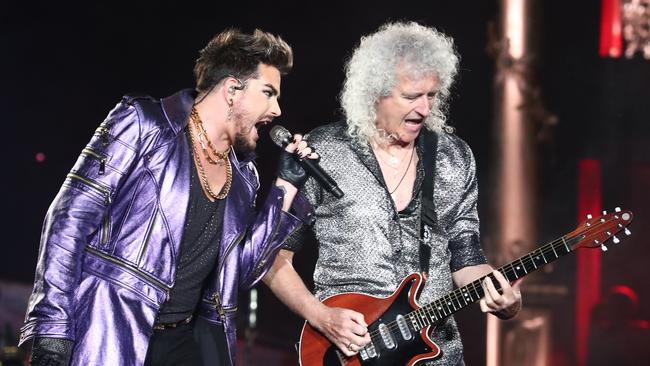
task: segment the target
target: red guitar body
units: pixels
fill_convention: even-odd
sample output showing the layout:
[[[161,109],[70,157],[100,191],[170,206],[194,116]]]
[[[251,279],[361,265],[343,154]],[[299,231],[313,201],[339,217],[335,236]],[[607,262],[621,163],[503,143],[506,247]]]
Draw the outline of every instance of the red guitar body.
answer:
[[[377,356],[364,361],[361,356],[347,358],[323,335],[306,323],[302,332],[299,351],[300,362],[302,366],[321,365],[328,366],[351,365],[416,365],[421,362],[434,359],[441,354],[439,347],[429,338],[430,325],[416,332],[412,330],[413,336],[410,340],[405,340],[401,337],[395,337],[398,345],[393,349],[384,349],[378,346],[374,348]],[[404,279],[394,294],[386,298],[380,298],[358,293],[346,293],[333,296],[324,300],[323,303],[331,307],[340,307],[354,310],[363,314],[366,322],[370,324],[368,328],[371,334],[376,333],[380,324],[392,323],[399,314],[407,314],[420,308],[417,299],[424,284],[424,278],[418,273],[413,273]]]

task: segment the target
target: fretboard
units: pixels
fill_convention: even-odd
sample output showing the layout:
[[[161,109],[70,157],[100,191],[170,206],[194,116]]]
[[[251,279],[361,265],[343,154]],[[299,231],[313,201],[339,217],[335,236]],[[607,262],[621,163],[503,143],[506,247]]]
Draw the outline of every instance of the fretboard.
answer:
[[[411,321],[414,328],[418,330],[437,322],[451,315],[484,297],[484,291],[481,283],[486,277],[490,277],[496,288],[500,290],[500,285],[491,273],[474,281],[467,285],[457,289],[425,306],[408,314],[407,318]],[[571,252],[572,244],[584,239],[584,235],[577,235],[569,239],[564,236],[533,251],[499,268],[498,271],[511,283]]]

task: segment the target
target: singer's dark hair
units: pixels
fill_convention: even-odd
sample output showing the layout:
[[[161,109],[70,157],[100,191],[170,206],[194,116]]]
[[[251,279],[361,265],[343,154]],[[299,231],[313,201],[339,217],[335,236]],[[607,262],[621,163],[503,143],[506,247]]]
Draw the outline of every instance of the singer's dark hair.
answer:
[[[293,63],[293,55],[292,48],[280,37],[264,31],[257,29],[251,34],[244,33],[237,29],[228,29],[215,36],[200,52],[200,55],[195,64],[194,71],[196,82],[196,89],[199,94],[207,93],[222,80],[227,77],[234,77],[245,83],[248,79],[257,77],[258,65],[263,64],[275,67],[280,71],[281,75],[285,75],[291,71]]]

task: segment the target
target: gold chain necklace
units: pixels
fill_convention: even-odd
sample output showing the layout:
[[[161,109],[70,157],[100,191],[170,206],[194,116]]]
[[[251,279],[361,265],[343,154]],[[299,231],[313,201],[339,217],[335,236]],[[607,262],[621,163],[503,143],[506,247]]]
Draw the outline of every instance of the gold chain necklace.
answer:
[[[209,138],[202,121],[199,116],[195,106],[193,106],[191,111],[190,118],[195,125],[197,132],[198,139],[200,144],[205,158],[211,164],[219,165],[223,165],[228,159],[228,155],[230,147],[222,152],[217,150],[214,146]],[[216,157],[216,159],[211,157],[210,152]],[[209,152],[206,146],[206,141],[210,150]]]
[[[192,127],[190,123],[190,140],[194,157],[199,173],[201,180],[201,184],[205,190],[213,199],[218,200],[224,199],[228,194],[231,187],[232,181],[232,170],[228,154],[224,157],[224,162],[226,169],[226,181],[220,192],[217,195],[211,188],[206,174],[196,147],[196,143],[194,139],[194,132]]]

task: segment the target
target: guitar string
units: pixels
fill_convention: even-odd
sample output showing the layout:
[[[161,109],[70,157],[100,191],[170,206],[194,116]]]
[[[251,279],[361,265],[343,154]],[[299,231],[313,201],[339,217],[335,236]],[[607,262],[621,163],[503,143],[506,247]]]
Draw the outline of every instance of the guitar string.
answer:
[[[528,274],[527,267],[536,270],[535,260],[532,256],[537,252],[543,255],[545,262],[542,266],[548,263],[545,258],[544,254],[549,254],[553,253],[555,256],[554,260],[573,251],[567,247],[567,237],[564,236],[548,244],[505,265],[498,269],[509,281],[514,274],[515,280],[523,276],[517,275],[517,269],[515,269],[515,264],[518,260],[524,267],[524,276]],[[482,297],[482,286],[479,285],[480,292],[476,290],[476,286],[485,276],[484,277],[469,284],[464,287],[457,289],[448,295],[435,301],[430,304],[419,309],[423,309],[435,303],[442,304],[442,300],[448,300],[445,304],[450,311],[449,301],[451,301],[453,307],[453,300],[456,300],[461,309],[468,304],[463,289],[471,285],[473,290]],[[603,222],[599,221],[594,225],[589,227],[573,237],[568,239],[569,241],[580,235],[590,235],[590,231],[599,230],[600,232],[600,227],[612,221],[611,218]],[[560,248],[565,247],[567,251],[558,255],[556,250]],[[471,298],[471,293],[469,293],[472,303],[476,301]],[[537,260],[539,260],[539,255],[536,255]],[[621,231],[622,227],[617,232]],[[463,306],[462,302],[466,303]]]
[[[478,299],[482,298],[484,294],[482,286],[478,285],[477,291],[477,284],[487,276],[485,276],[461,288],[455,290],[451,293],[407,314],[404,318],[416,319],[414,322],[425,325],[421,329],[434,323],[431,312],[436,321],[447,317],[468,305],[478,300],[472,300],[469,304],[461,294],[463,288],[471,286]],[[544,254],[556,253],[555,248],[563,245],[562,237],[531,252],[531,254],[540,251],[545,259]],[[371,340],[374,342],[381,340],[381,332],[378,330],[370,333]],[[399,326],[395,320],[386,325],[389,331],[399,330]],[[507,272],[506,266],[500,268],[501,272]],[[459,307],[456,309],[453,301],[455,300]],[[459,300],[463,298],[464,306]],[[506,273],[506,278],[510,277]],[[443,310],[446,306],[447,311]],[[530,262],[534,262],[531,258]],[[470,292],[470,300],[472,298]]]
[[[408,318],[416,317],[418,325],[425,324],[421,329],[432,324],[436,321],[449,316],[455,312],[476,301],[472,297],[469,293],[471,301],[469,304],[466,299],[462,294],[464,288],[471,286],[478,299],[482,298],[484,294],[482,286],[478,285],[477,291],[477,284],[487,276],[484,277],[452,292],[452,293],[407,314]],[[498,269],[508,278],[514,274],[516,278],[521,277],[516,275],[516,271],[512,265],[519,260],[526,268],[527,264],[536,263],[532,257],[537,252],[541,253],[545,263],[542,266],[548,263],[544,254],[555,254],[554,260],[572,251],[566,244],[566,236],[563,236],[512,262]],[[610,221],[610,220],[604,222],[598,221],[596,225],[590,227],[569,240],[583,234],[587,235],[591,231],[596,229]],[[377,342],[381,336],[380,331],[375,331],[370,334],[372,342]],[[388,331],[393,331],[399,329],[399,325],[394,321],[387,324]],[[568,252],[558,255],[556,249],[564,246],[567,248]],[[455,299],[459,306],[458,310],[453,303]],[[449,306],[450,302],[455,310],[453,312]],[[448,314],[444,311],[443,304],[447,308]],[[465,304],[460,303],[461,298]],[[437,315],[435,307],[438,307]],[[540,255],[535,255],[538,259]],[[440,317],[440,312],[444,315]],[[527,270],[524,275],[528,274]],[[434,319],[432,319],[431,313]]]
[[[483,297],[484,294],[482,286],[478,285],[478,291],[476,285],[480,283],[487,275],[461,288],[454,290],[451,293],[405,315],[405,317],[420,319],[417,323],[425,323],[424,320],[430,323],[419,329],[421,329],[434,323],[427,311],[428,310],[434,314],[435,321],[440,320],[449,316],[468,305],[478,301],[473,299],[469,304],[462,295],[462,289],[471,285],[475,293],[479,295],[479,299]],[[571,252],[572,249],[565,253],[558,255],[556,249],[566,246],[566,235],[565,235],[497,269],[508,279],[510,274],[515,274],[516,279],[521,277],[516,276],[516,272],[512,264],[519,260],[526,268],[525,260],[529,264],[535,263],[531,256],[536,252],[540,252],[544,260],[543,266],[549,263],[544,255],[553,253],[555,256],[554,260]],[[584,234],[586,236],[592,231],[612,221],[612,218],[605,221],[598,220],[596,225],[590,226],[570,239],[569,240]],[[440,316],[440,310],[437,316],[433,305],[443,305],[447,306],[449,314],[445,314],[444,307],[442,311],[443,316]],[[448,305],[448,301],[443,303],[443,300],[453,300],[455,299],[460,306],[452,312]],[[380,331],[376,330],[369,333],[372,342],[379,341],[378,337],[381,337]],[[390,332],[400,328],[396,321],[385,324]],[[465,305],[461,304],[460,299],[464,299]],[[614,233],[615,234],[621,231],[622,227]],[[424,313],[425,319],[421,315],[417,313]],[[366,349],[368,345],[361,348]],[[509,271],[506,267],[511,267]],[[527,271],[524,276],[528,274]]]
[[[469,304],[462,294],[462,289],[471,285],[479,300],[484,294],[482,286],[478,285],[477,291],[477,284],[487,276],[484,277],[454,291],[450,294],[432,302],[431,303],[409,313],[406,315],[411,317],[415,316],[419,319],[418,323],[426,324],[424,327],[434,324],[429,313],[432,313],[436,321],[449,316],[455,312],[476,301],[470,296],[471,301]],[[513,273],[517,279],[515,268],[512,266],[518,259],[525,267],[524,258],[527,264],[535,263],[531,256],[536,252],[540,252],[546,262],[542,266],[548,263],[545,258],[544,254],[549,254],[553,253],[555,256],[554,260],[572,251],[566,244],[566,236],[563,236],[512,262],[498,269],[508,278]],[[597,221],[597,224],[589,227],[569,240],[581,235],[588,235],[590,231],[595,230],[613,220],[609,219],[605,221]],[[459,307],[452,312],[448,302],[454,300],[458,303]],[[563,247],[564,245],[569,251],[558,256],[555,249]],[[399,328],[395,321],[387,324],[388,329],[392,331]],[[436,310],[433,305],[436,305],[439,309],[443,304],[447,309],[449,314],[445,313],[444,308],[436,314]],[[370,334],[372,340],[374,336],[381,335],[379,331],[375,331]],[[443,303],[443,299],[448,301]],[[440,317],[440,312],[444,315]],[[460,298],[465,304],[461,303]],[[421,313],[425,313],[423,317]],[[621,231],[622,227],[617,232]]]

